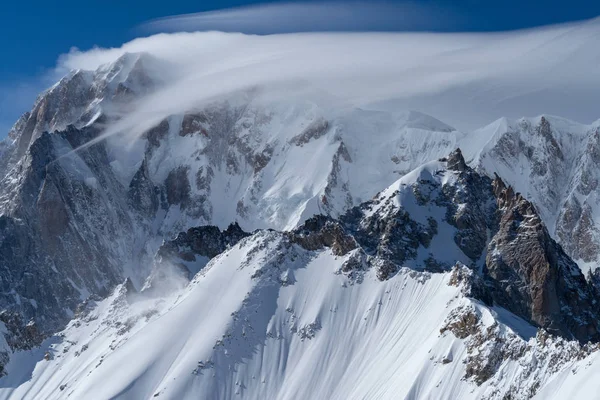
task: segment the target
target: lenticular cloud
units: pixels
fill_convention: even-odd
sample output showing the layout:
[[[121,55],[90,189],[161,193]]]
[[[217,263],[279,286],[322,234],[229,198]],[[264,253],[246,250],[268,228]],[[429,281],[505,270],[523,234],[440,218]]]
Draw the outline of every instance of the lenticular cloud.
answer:
[[[106,130],[106,135],[124,131],[139,134],[169,115],[182,112],[234,93],[257,89],[267,101],[294,101],[299,98],[311,100],[333,108],[348,107],[410,109],[425,112],[464,130],[472,129],[502,116],[515,117],[544,113],[557,114],[583,122],[590,122],[597,118],[596,98],[600,90],[600,72],[597,67],[600,51],[597,45],[600,29],[598,20],[583,23],[504,33],[483,34],[415,33],[314,33],[280,34],[259,36],[236,33],[208,32],[161,34],[134,40],[118,48],[74,51],[60,58],[59,68],[95,69],[102,64],[113,61],[126,52],[147,52],[156,62],[150,72],[163,82],[160,89],[145,96],[136,103],[134,109]]]
[[[374,1],[366,2],[350,2],[329,2],[281,3],[261,4],[161,18],[145,23],[140,27],[140,31],[153,33],[160,32],[205,31],[209,30],[265,34],[280,33],[325,31],[374,31],[457,30],[467,20],[452,8],[439,5],[412,2],[388,3]]]

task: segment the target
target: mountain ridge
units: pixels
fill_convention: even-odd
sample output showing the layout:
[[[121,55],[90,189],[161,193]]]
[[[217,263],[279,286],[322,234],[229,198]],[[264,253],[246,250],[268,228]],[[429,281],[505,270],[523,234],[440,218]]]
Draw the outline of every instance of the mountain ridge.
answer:
[[[499,398],[518,389],[526,399],[570,365],[593,355],[599,338],[596,304],[600,289],[583,275],[598,257],[600,214],[595,212],[600,141],[597,124],[585,125],[546,115],[512,121],[501,119],[475,132],[462,133],[436,119],[415,111],[389,112],[356,108],[334,110],[306,101],[267,101],[256,88],[169,116],[139,136],[103,136],[106,127],[119,120],[146,90],[152,91],[160,84],[145,65],[159,60],[130,53],[94,72],[77,71],[40,96],[33,109],[15,124],[0,153],[0,246],[2,282],[0,305],[5,341],[0,357],[6,377],[0,378],[0,397],[35,395],[59,398],[87,393],[108,397],[193,396],[192,388],[224,399],[239,395],[290,398],[296,396],[334,396],[334,387],[319,383],[312,391],[301,383],[315,377],[306,368],[318,358],[283,357],[272,340],[298,353],[319,351],[309,345],[316,337],[321,350],[338,355],[341,350],[322,336],[343,337],[361,371],[377,362],[355,348],[356,342],[335,328],[356,329],[375,342],[394,339],[411,343],[411,335],[389,336],[391,328],[424,335],[438,355],[428,360],[426,354],[391,346],[385,348],[405,361],[385,364],[394,371],[418,358],[418,373],[397,385],[366,386],[359,376],[331,372],[351,389],[346,395],[387,396],[396,390],[408,396],[454,396]],[[398,303],[385,311],[387,317],[365,317],[366,327],[356,315],[369,315],[386,297],[402,299],[405,285],[410,286],[409,305]],[[155,327],[166,321],[183,330],[175,350],[162,348],[168,333]],[[125,359],[134,360],[132,370],[105,388],[101,382]],[[550,372],[525,370],[517,361],[539,356],[553,366]],[[402,318],[390,314],[397,306],[428,328],[426,333],[415,330]],[[326,300],[328,294],[348,305],[341,321],[325,315],[339,305]],[[216,325],[186,324],[198,310]],[[436,365],[458,364],[460,359],[466,367],[452,368],[448,383]],[[204,378],[189,380],[212,372],[226,383],[224,387]],[[205,286],[206,294],[194,290],[206,276],[218,287]],[[417,315],[420,306],[436,317],[431,324]],[[193,340],[205,331],[211,332],[211,343]],[[417,294],[422,291],[437,299],[432,306]],[[136,350],[151,344],[157,347],[144,356]],[[269,369],[268,379],[256,377],[262,367]],[[278,295],[287,296],[294,307],[280,303]],[[223,312],[213,317],[204,302]],[[440,379],[438,386],[426,384],[425,377]],[[344,290],[368,302],[369,310]],[[85,379],[97,369],[101,378]],[[188,295],[196,299],[180,307]],[[569,349],[563,357],[557,348]]]

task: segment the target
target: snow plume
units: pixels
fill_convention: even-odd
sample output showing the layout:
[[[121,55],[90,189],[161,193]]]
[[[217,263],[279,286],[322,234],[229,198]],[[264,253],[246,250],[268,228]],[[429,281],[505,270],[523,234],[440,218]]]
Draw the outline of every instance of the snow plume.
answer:
[[[189,281],[188,272],[180,265],[176,265],[168,260],[160,259],[155,265],[150,275],[146,280],[141,290],[146,296],[153,297],[164,297],[184,288],[188,285]]]
[[[600,91],[600,71],[597,67],[600,49],[596,44],[600,33],[600,25],[596,19],[582,23],[532,30],[490,34],[379,33],[307,33],[258,36],[235,33],[207,32],[160,34],[131,41],[119,48],[72,52],[60,58],[60,68],[94,69],[127,53],[147,53],[169,65],[168,69],[155,71],[165,84],[158,90],[144,96],[116,123],[108,127],[103,137],[123,132],[136,137],[168,116],[184,112],[236,93],[247,93],[255,89],[267,101],[308,99],[334,108],[351,107],[390,109],[415,109],[434,116],[462,130],[474,129],[502,116],[516,118],[524,115],[559,114],[571,119],[589,123],[598,117],[595,98]]]

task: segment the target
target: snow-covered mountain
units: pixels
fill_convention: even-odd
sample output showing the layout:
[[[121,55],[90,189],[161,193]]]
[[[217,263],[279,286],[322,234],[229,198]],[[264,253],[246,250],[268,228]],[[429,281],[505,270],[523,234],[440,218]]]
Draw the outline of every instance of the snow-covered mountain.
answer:
[[[596,269],[600,245],[596,166],[600,158],[599,122],[586,125],[547,115],[513,121],[505,118],[465,133],[421,112],[355,106],[301,96],[274,96],[261,86],[247,87],[164,115],[145,101],[174,79],[164,72],[182,67],[149,53],[126,53],[94,70],[75,70],[39,96],[31,112],[22,115],[0,146],[0,325],[2,329],[0,398],[346,398],[527,398],[552,394],[566,377],[593,370],[600,336],[600,277]],[[144,116],[141,132],[120,126],[132,114]]]
[[[63,332],[45,340],[39,348],[14,354],[6,367],[8,375],[2,379],[5,398],[54,398],[91,396],[97,398],[197,398],[267,397],[284,398],[377,398],[404,397],[427,398],[528,398],[578,360],[593,356],[596,346],[584,346],[533,328],[532,321],[564,335],[587,335],[594,332],[595,316],[587,330],[575,332],[596,310],[588,304],[593,289],[550,238],[528,202],[501,185],[467,167],[458,151],[444,161],[429,163],[406,175],[372,201],[350,211],[337,221],[320,216],[289,232],[261,231],[246,237],[206,263],[207,248],[194,247],[194,243],[211,247],[209,239],[195,240],[212,230],[189,232],[160,252],[155,268],[173,268],[179,248],[188,266],[200,262],[200,271],[189,284],[168,294],[145,290],[138,294],[129,281],[117,287],[106,300],[86,301]],[[486,250],[478,247],[476,222],[498,227]],[[550,263],[511,262],[511,257],[520,257],[526,247]],[[520,300],[534,302],[529,309],[537,315],[523,315],[529,322],[513,314],[520,312]],[[460,263],[450,267],[443,262],[458,258],[476,264],[470,268]],[[506,287],[505,275],[520,275],[515,288]],[[481,254],[493,259],[483,268]],[[164,274],[162,280],[183,278],[172,274]],[[553,313],[555,300],[564,313]],[[518,235],[507,234],[506,229],[518,229]],[[521,270],[528,264],[534,271]]]
[[[511,121],[502,119],[471,134],[477,141],[472,144],[471,151],[472,163],[488,173],[496,173],[503,177],[518,191],[535,203],[545,223],[569,254],[585,269],[596,268],[600,246],[600,215],[598,211],[599,200],[597,190],[599,176],[597,169],[600,151],[600,121],[589,125],[578,124],[558,117],[543,116],[541,117]]]
[[[197,398],[199,394],[207,398],[397,398],[502,398],[508,393],[519,394],[514,398],[526,398],[550,379],[555,372],[568,371],[573,361],[585,357],[591,350],[561,339],[536,335],[529,325],[501,309],[489,308],[464,296],[452,279],[460,271],[434,274],[403,269],[390,280],[381,283],[372,271],[367,271],[359,284],[341,272],[349,257],[337,257],[329,251],[308,252],[298,248],[288,248],[280,234],[257,234],[213,261],[185,290],[167,298],[138,300],[121,285],[110,297],[79,316],[62,333],[63,341],[49,340],[33,352],[16,354],[7,368],[19,371],[2,379],[6,386],[17,386],[11,398],[60,398],[64,397],[125,398]]]
[[[266,104],[247,93],[166,119],[137,139],[115,137],[96,142],[106,124],[118,119],[130,104],[119,96],[126,92],[130,98],[159,85],[148,78],[154,58],[143,55],[126,55],[94,72],[75,71],[40,96],[33,109],[18,121],[6,141],[0,198],[2,240],[6,285],[2,306],[21,314],[24,320],[35,319],[42,330],[52,329],[70,317],[76,305],[90,294],[105,295],[126,276],[140,286],[149,272],[152,258],[163,240],[197,225],[214,224],[223,228],[236,220],[247,231],[259,228],[291,229],[318,212],[335,216],[365,200],[419,164],[443,155],[456,146],[457,133],[450,127],[430,117],[414,112],[390,113],[360,110],[324,110],[309,102]]]

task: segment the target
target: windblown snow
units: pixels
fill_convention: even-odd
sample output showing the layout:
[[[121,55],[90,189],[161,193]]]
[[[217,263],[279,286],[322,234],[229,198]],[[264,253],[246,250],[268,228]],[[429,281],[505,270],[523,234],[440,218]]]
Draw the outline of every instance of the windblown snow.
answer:
[[[449,332],[439,333],[454,313],[469,308],[479,315],[482,331],[499,324],[501,336],[522,345],[528,340],[535,347],[534,329],[502,309],[490,309],[463,296],[459,287],[449,285],[451,273],[433,274],[405,269],[388,282],[381,282],[369,271],[359,284],[339,272],[346,257],[336,257],[329,251],[311,252],[285,244],[280,233],[258,233],[214,259],[185,289],[164,298],[138,299],[122,285],[110,296],[74,319],[65,330],[33,351],[13,354],[0,390],[3,398],[171,398],[175,399],[210,398],[268,398],[288,399],[307,398],[356,399],[407,398],[501,398],[507,391],[521,398],[514,388],[498,386],[492,381],[480,386],[465,378],[468,345]],[[502,375],[525,376],[527,353],[521,359],[505,360],[501,366]],[[512,318],[511,324],[522,329],[519,336],[500,321]],[[523,379],[521,390],[528,390],[536,381]],[[38,361],[45,353],[48,361]],[[559,363],[560,370],[570,367]]]

